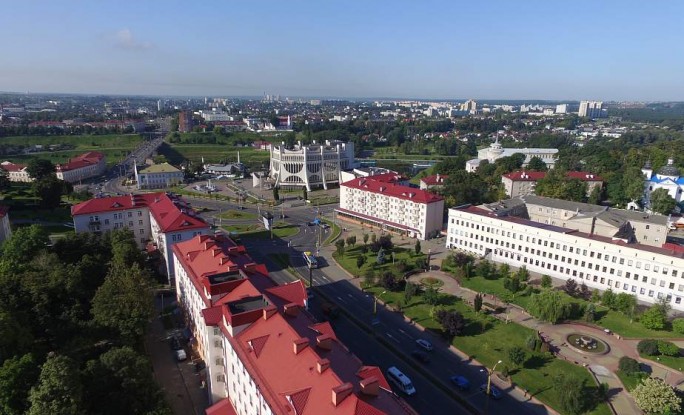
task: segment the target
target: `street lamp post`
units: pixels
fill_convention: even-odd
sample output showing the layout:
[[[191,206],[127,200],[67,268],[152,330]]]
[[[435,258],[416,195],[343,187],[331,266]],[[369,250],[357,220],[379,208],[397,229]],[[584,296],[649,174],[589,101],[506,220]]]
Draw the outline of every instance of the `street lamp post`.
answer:
[[[384,293],[385,295],[386,291],[384,291],[378,295],[374,297],[374,304],[373,311],[374,317],[377,313],[377,306],[378,298],[380,298]]]
[[[495,370],[496,366],[502,362],[500,359],[493,367],[491,370],[487,368],[486,367],[487,373],[487,386],[486,393],[487,397],[489,397],[491,392],[491,377]]]

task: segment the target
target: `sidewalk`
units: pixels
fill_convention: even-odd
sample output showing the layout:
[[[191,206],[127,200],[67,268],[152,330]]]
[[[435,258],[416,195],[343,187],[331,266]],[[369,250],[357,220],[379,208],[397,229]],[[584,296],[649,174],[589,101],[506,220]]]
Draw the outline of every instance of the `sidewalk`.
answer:
[[[589,367],[600,382],[608,383],[611,392],[610,403],[618,414],[637,414],[641,412],[614,373],[618,368],[619,357],[626,356],[641,360],[636,352],[636,345],[637,341],[620,339],[599,329],[578,324],[559,324],[555,325],[540,322],[518,307],[508,304],[506,317],[513,322],[538,331],[548,339],[552,345],[557,347],[559,357],[578,365]],[[610,346],[611,350],[607,355],[586,355],[575,351],[566,345],[566,338],[570,333],[584,332],[602,340]],[[459,297],[472,304],[477,293],[471,290],[461,287],[453,277],[441,271],[430,271],[430,276],[438,279],[443,282],[442,291]],[[416,282],[425,277],[423,273],[409,277],[411,281]],[[487,299],[493,299],[502,303],[504,302],[488,294]],[[606,370],[600,370],[601,366]]]

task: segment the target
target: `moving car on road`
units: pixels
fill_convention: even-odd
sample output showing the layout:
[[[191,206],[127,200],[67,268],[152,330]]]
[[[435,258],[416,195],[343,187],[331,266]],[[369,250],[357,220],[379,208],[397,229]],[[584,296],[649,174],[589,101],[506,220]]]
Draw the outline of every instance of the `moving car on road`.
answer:
[[[422,339],[417,339],[416,342],[416,344],[427,351],[431,351],[433,350],[433,346],[428,340]]]
[[[469,390],[470,386],[470,384],[469,380],[465,377],[461,375],[455,375],[450,377],[450,381],[459,389],[464,391]]]

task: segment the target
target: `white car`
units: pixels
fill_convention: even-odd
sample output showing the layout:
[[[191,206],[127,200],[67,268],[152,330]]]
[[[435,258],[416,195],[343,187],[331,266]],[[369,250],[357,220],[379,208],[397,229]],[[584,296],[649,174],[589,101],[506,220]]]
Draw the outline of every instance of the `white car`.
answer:
[[[179,349],[174,351],[177,361],[183,361],[187,359],[187,355],[184,349]]]
[[[433,345],[428,341],[424,339],[417,339],[416,342],[416,344],[427,351],[432,351],[433,349]]]

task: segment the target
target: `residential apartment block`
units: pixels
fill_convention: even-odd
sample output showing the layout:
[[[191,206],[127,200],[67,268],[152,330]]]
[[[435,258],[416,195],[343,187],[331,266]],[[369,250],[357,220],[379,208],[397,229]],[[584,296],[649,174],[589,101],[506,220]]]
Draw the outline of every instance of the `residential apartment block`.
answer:
[[[175,186],[183,182],[184,172],[168,163],[161,163],[159,164],[155,164],[148,167],[141,168],[136,164],[134,167],[136,182],[137,189],[161,189]]]
[[[528,171],[521,170],[502,175],[501,181],[504,186],[505,191],[508,196],[513,198],[519,196],[534,194],[535,187],[537,182],[546,176],[546,172]],[[602,187],[603,183],[602,178],[589,172],[579,172],[573,171],[567,173],[567,177],[573,179],[577,179],[587,183],[587,196],[590,195],[595,187]]]
[[[389,176],[386,180],[379,177],[386,175],[355,179],[344,183],[340,187],[340,206],[336,211],[339,217],[375,224],[379,227],[420,239],[428,239],[441,231],[443,223],[444,209],[444,201],[442,197],[424,190],[392,183]]]
[[[307,312],[307,292],[301,281],[279,286],[269,277],[265,266],[254,262],[243,246],[222,235],[201,235],[173,246],[177,297],[192,334],[192,342],[206,366],[199,375],[205,381],[212,406],[206,410],[208,415],[238,415],[345,414],[353,415],[412,414],[416,413],[393,392],[379,367],[365,366],[338,340],[329,322],[317,323]]]
[[[104,173],[106,169],[106,160],[104,154],[96,151],[91,151],[72,158],[67,163],[61,164],[56,164],[55,169],[57,178],[71,183],[75,183],[89,178],[98,176]]]
[[[580,104],[578,114],[581,117],[598,118],[607,117],[607,110],[602,108],[604,102],[598,101],[581,101]]]
[[[440,188],[444,186],[445,180],[449,177],[446,175],[435,174],[437,175],[426,176],[420,180],[420,190],[428,190]]]
[[[664,242],[667,229],[667,217],[654,218],[637,212],[615,211],[602,207],[584,209],[588,205],[529,196],[522,200],[511,200],[489,205],[460,207],[449,210],[446,248],[458,249],[516,267],[526,266],[528,270],[565,280],[572,278],[585,283],[588,287],[632,294],[640,301],[654,303],[664,298],[677,310],[684,310],[684,248]],[[642,216],[629,216],[632,212]]]
[[[191,207],[181,199],[168,193],[150,193],[92,199],[72,206],[71,211],[76,233],[83,232],[102,233],[113,230],[125,228],[133,232],[139,247],[152,252],[157,251],[163,259],[160,270],[166,274],[171,282],[174,276],[173,262],[171,256],[171,246],[176,243],[190,239],[198,235],[205,235],[210,233],[210,227],[204,220],[195,215]]]

